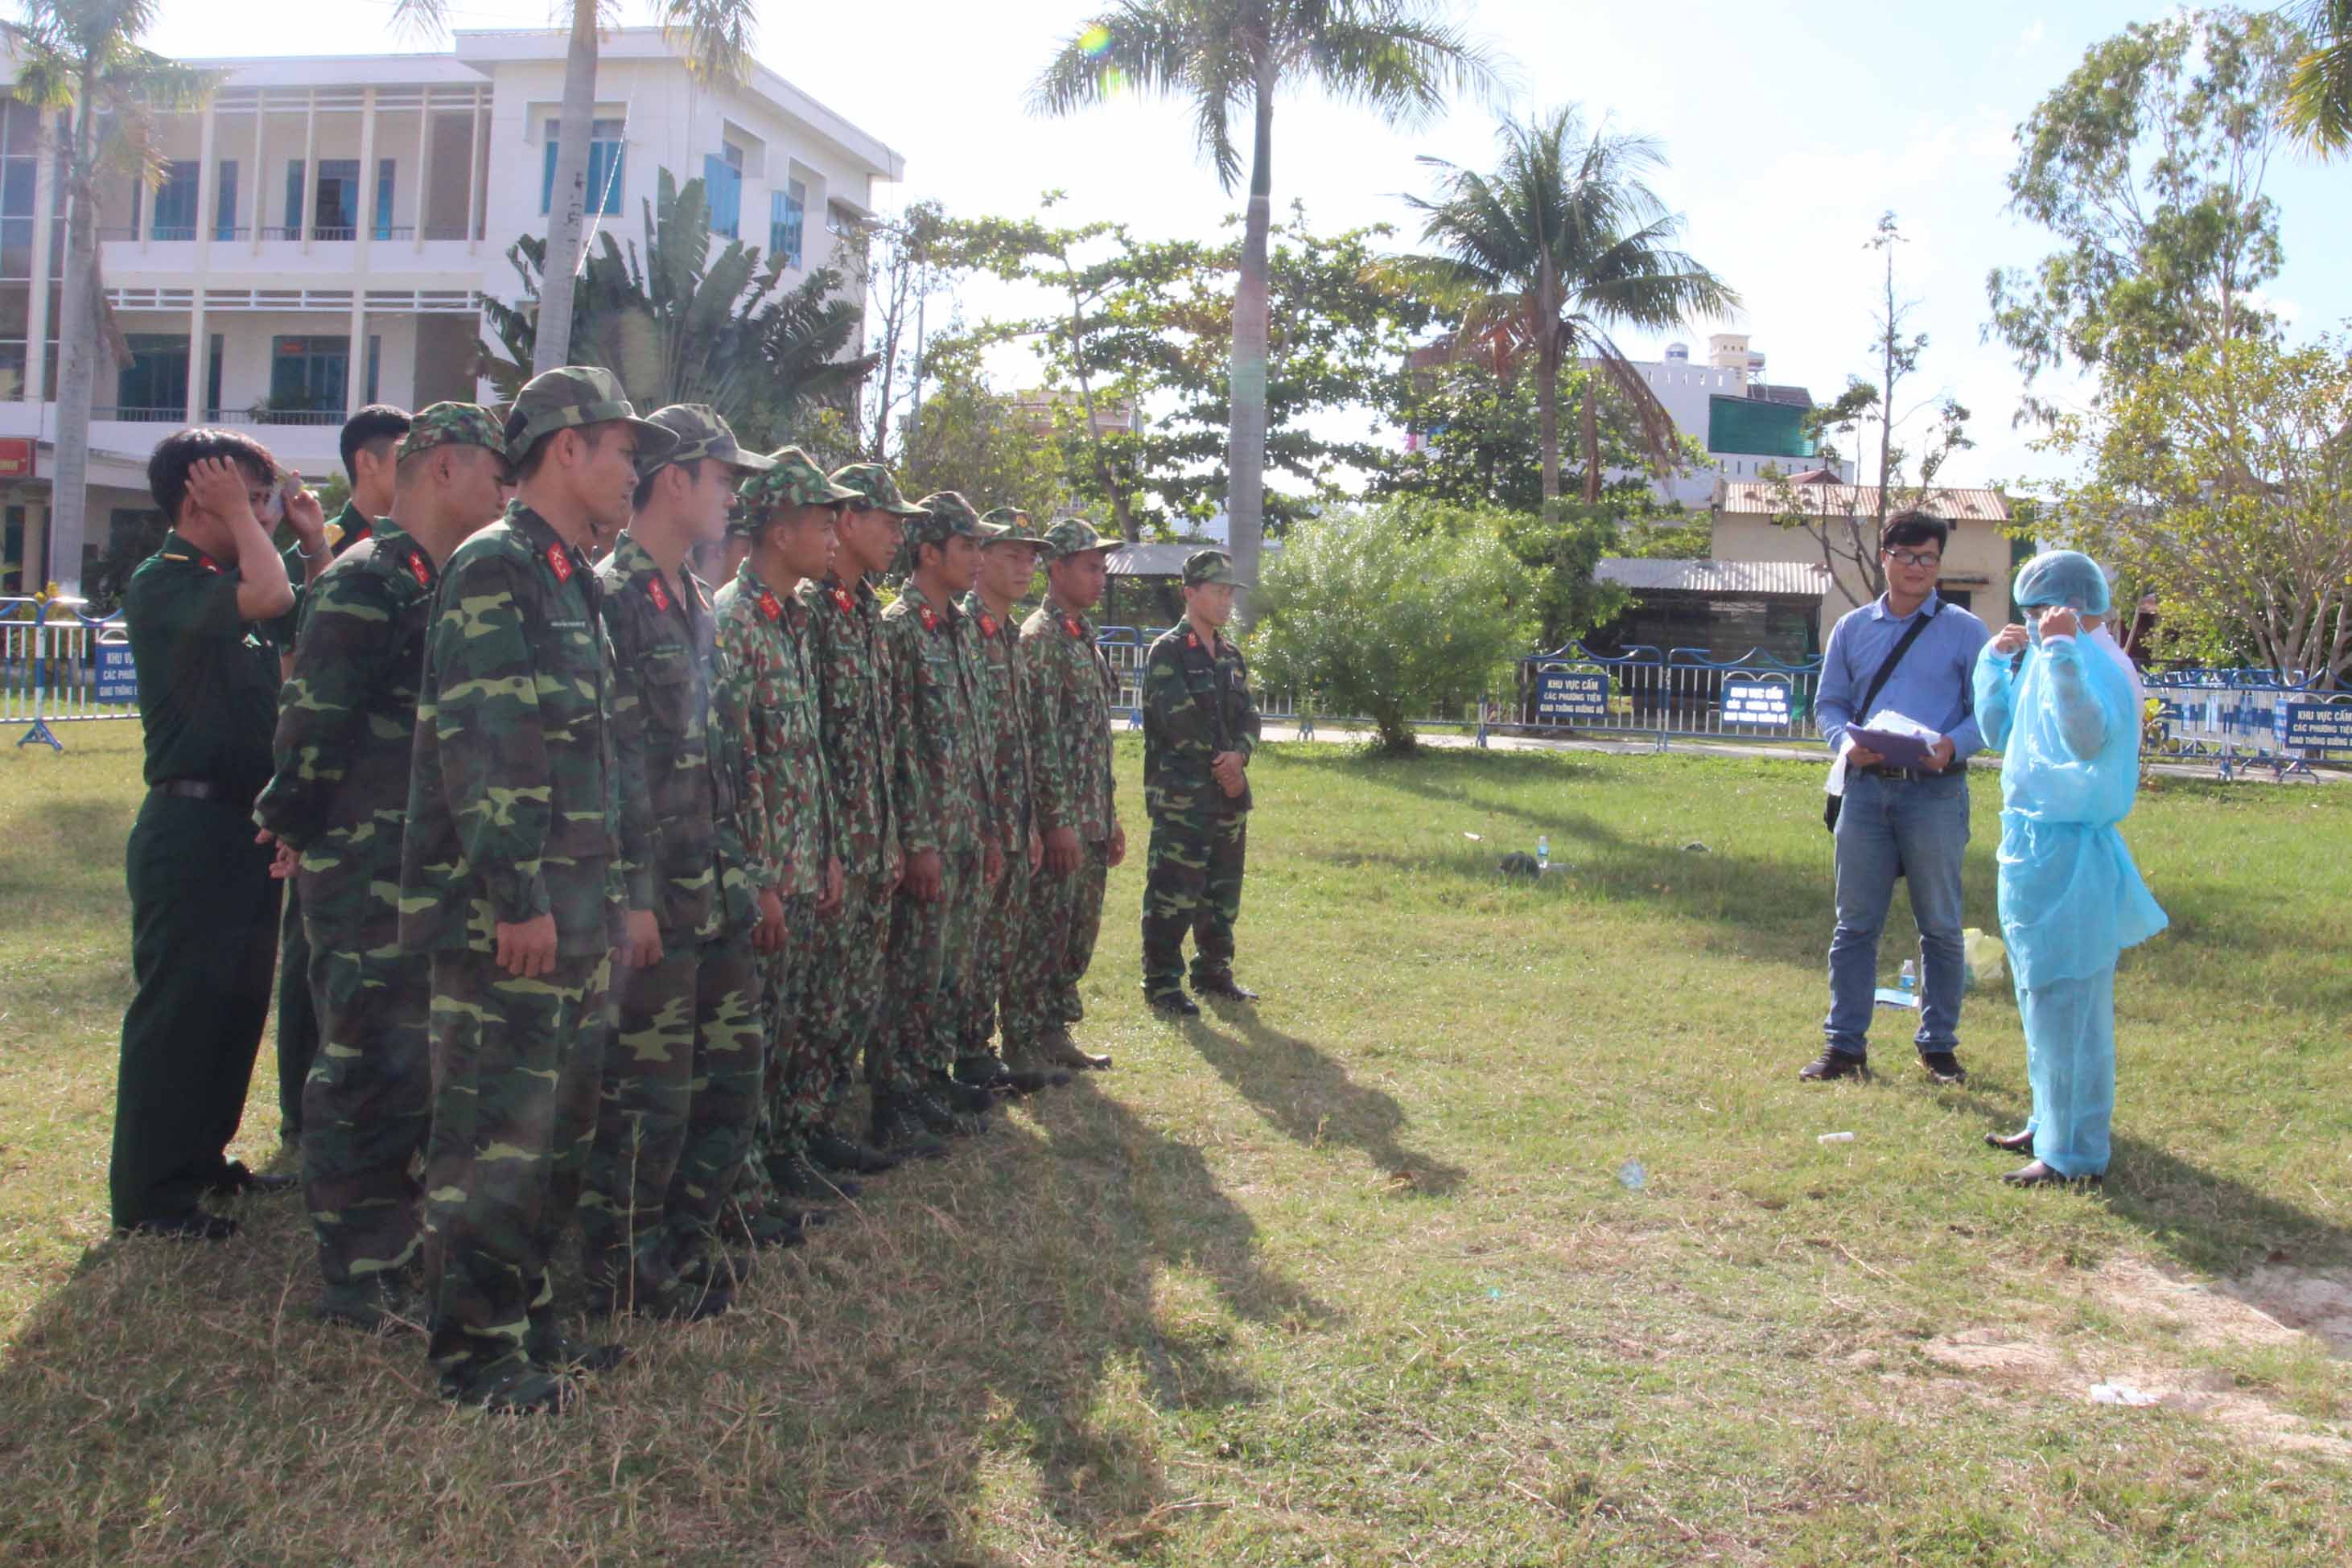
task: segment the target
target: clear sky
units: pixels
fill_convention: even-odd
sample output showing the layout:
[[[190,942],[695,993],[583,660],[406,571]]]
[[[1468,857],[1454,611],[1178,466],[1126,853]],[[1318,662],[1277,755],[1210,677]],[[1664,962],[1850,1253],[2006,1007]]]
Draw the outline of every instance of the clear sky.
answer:
[[[1595,6],[1554,0],[1476,0],[1461,7],[1468,26],[1508,58],[1517,110],[1575,101],[1664,141],[1672,162],[1658,186],[1687,220],[1689,249],[1744,293],[1741,319],[1773,381],[1802,383],[1824,400],[1869,363],[1874,256],[1864,246],[1881,211],[1895,210],[1912,242],[1901,255],[1903,293],[1922,302],[1915,325],[1931,337],[1918,393],[1951,392],[1973,410],[1977,449],[1953,460],[1946,483],[1987,484],[2051,469],[2010,426],[2020,382],[2005,350],[1979,343],[1988,268],[2038,258],[2046,238],[2002,212],[2014,126],[2095,41],[2162,9],[2153,5],[1982,0],[1960,6],[1822,0],[1688,0],[1675,5]],[[1063,121],[1037,121],[1022,110],[1025,86],[1087,11],[1086,0],[866,0],[829,5],[771,4],[756,40],[761,60],[904,153],[908,180],[880,192],[884,205],[932,197],[961,214],[1027,213],[1045,188],[1067,190],[1069,222],[1112,217],[1155,235],[1210,235],[1234,204],[1197,159],[1181,107],[1125,102]],[[1295,98],[1276,108],[1275,178],[1277,206],[1303,199],[1318,226],[1396,223],[1400,247],[1416,242],[1401,194],[1429,188],[1419,153],[1482,165],[1492,160],[1494,110],[1465,102],[1437,124],[1395,131],[1358,111]],[[148,43],[174,57],[379,51],[432,47],[393,37],[389,0],[175,0]],[[2287,153],[2273,162],[2268,188],[2284,209],[2287,267],[2273,299],[2302,332],[2342,326],[2352,310],[2352,162],[2322,166]],[[456,0],[459,28],[549,25],[550,0]],[[624,0],[624,21],[646,19],[645,0]],[[1703,357],[1707,323],[1688,334],[1695,358]],[[1623,346],[1646,358],[1664,345],[1633,340]]]

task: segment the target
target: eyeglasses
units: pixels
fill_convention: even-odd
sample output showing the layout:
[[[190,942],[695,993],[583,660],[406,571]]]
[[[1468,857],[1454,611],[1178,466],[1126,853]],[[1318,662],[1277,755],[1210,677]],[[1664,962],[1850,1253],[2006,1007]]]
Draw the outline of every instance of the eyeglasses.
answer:
[[[1902,550],[1891,550],[1886,552],[1888,558],[1892,562],[1908,568],[1923,568],[1933,569],[1940,566],[1941,555]]]

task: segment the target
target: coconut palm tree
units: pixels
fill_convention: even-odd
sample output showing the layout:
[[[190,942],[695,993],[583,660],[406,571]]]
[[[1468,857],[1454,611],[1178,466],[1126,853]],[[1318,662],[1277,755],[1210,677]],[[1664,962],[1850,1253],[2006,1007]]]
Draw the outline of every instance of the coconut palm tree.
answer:
[[[1249,186],[1232,343],[1228,514],[1234,566],[1244,581],[1255,580],[1262,528],[1268,336],[1268,263],[1275,99],[1285,89],[1311,86],[1339,100],[1361,104],[1391,124],[1418,124],[1441,110],[1451,89],[1488,91],[1496,80],[1490,53],[1449,23],[1443,0],[1114,0],[1069,37],[1030,90],[1032,111],[1058,116],[1097,104],[1128,89],[1192,101],[1198,145],[1229,193],[1244,172],[1235,119],[1249,114]]]
[[[1494,173],[1480,173],[1433,157],[1420,160],[1442,172],[1434,199],[1408,198],[1424,218],[1423,235],[1442,254],[1413,259],[1412,268],[1459,305],[1454,352],[1486,361],[1506,376],[1530,355],[1536,361],[1544,504],[1556,503],[1559,486],[1559,384],[1561,364],[1572,355],[1593,361],[1580,410],[1584,502],[1598,503],[1602,484],[1597,400],[1604,379],[1629,405],[1642,447],[1662,466],[1673,455],[1676,433],[1670,415],[1609,334],[1614,329],[1670,329],[1698,315],[1719,315],[1738,308],[1739,296],[1722,279],[1675,246],[1683,225],[1647,184],[1644,175],[1665,162],[1657,141],[1599,126],[1589,131],[1577,106],[1524,120],[1506,120],[1498,129],[1503,155]]]
[[[2306,0],[2297,19],[2310,42],[2310,51],[2298,60],[2289,83],[2285,120],[2288,130],[2323,158],[2352,149],[2352,0]]]
[[[160,14],[159,0],[26,0],[22,21],[0,25],[19,62],[14,96],[44,110],[70,112],[63,173],[69,207],[58,324],[58,423],[51,478],[50,574],[68,594],[79,591],[86,523],[88,443],[100,348],[113,339],[99,271],[99,210],[103,184],[129,174],[153,188],[164,173],[157,136],[157,115],[199,107],[211,88],[212,76],[157,56],[135,43]]]
[[[549,214],[548,252],[564,262],[548,272],[540,307],[547,319],[536,335],[535,372],[571,362],[572,305],[582,253],[587,199],[587,172],[594,101],[600,27],[617,18],[617,0],[569,0],[569,40]],[[748,76],[756,0],[657,0],[656,16],[671,45],[683,53],[688,71],[699,79],[739,82]],[[436,37],[447,30],[452,0],[393,0],[394,26]]]

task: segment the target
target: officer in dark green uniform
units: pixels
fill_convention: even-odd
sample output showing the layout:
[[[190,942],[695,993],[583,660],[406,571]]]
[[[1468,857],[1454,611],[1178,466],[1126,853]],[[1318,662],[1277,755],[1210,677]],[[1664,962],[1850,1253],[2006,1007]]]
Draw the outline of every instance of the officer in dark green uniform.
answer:
[[[296,608],[270,622],[270,636],[279,651],[281,676],[291,678],[296,644],[309,588],[334,560],[373,535],[375,519],[387,516],[393,502],[397,447],[411,427],[411,415],[396,407],[376,404],[361,409],[342,427],[339,449],[351,488],[345,507],[327,526],[327,549],[311,556],[299,539],[280,555],[296,592]],[[310,949],[301,912],[299,881],[289,879],[285,884],[275,1037],[282,1140],[290,1146],[299,1145],[305,1082],[315,1055],[321,1028],[310,980]]]
[[[1245,771],[1261,727],[1241,652],[1220,630],[1232,615],[1235,581],[1230,559],[1223,550],[1203,549],[1188,556],[1182,579],[1187,619],[1155,640],[1147,655],[1139,689],[1145,733],[1145,793],[1151,826],[1141,927],[1143,987],[1148,1002],[1161,1014],[1179,1017],[1198,1014],[1198,1008],[1181,988],[1183,938],[1189,929],[1195,942],[1191,985],[1201,995],[1238,1002],[1255,999],[1233,977],[1234,938],[1244,874],[1247,813],[1252,806]]]
[[[276,509],[278,468],[269,453],[248,436],[196,429],[165,437],[149,460],[150,491],[173,528],[159,551],[134,570],[123,602],[141,691],[147,795],[129,839],[126,861],[132,916],[133,998],[124,1017],[110,1183],[111,1217],[117,1229],[217,1239],[236,1233],[236,1222],[201,1209],[204,1193],[290,1186],[289,1178],[255,1176],[225,1155],[239,1121],[268,1007],[280,897],[268,850],[257,844],[247,814],[268,776],[280,668],[262,624],[292,604],[292,589],[260,514]],[[289,517],[306,550],[325,551],[324,517],[306,491],[291,503]]]

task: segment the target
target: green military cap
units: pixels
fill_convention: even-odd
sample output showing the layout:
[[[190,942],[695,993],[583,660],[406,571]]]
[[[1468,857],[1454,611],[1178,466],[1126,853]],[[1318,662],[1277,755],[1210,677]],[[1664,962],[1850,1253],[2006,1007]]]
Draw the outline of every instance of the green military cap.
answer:
[[[499,419],[489,410],[476,403],[444,401],[430,405],[414,414],[410,427],[396,449],[395,461],[442,446],[476,445],[502,457],[508,454]]]
[[[1013,507],[999,507],[984,514],[981,519],[983,525],[993,525],[996,531],[985,534],[983,543],[1007,542],[1036,544],[1041,542],[1031,525],[1031,514],[1024,508]]]
[[[664,455],[677,439],[671,431],[638,417],[615,375],[602,367],[574,365],[557,368],[535,376],[520,389],[508,413],[505,431],[509,453],[520,459],[541,438],[562,430],[617,422],[628,425],[640,443],[637,459],[641,465]]]
[[[1106,540],[1089,521],[1072,517],[1059,519],[1044,531],[1042,542],[1048,559],[1058,559],[1087,551],[1111,548],[1111,541]]]
[[[1190,554],[1184,563],[1182,581],[1187,587],[1214,584],[1238,584],[1230,555],[1223,549],[1206,549]]]
[[[846,465],[831,475],[833,484],[856,492],[856,504],[867,509],[880,510],[903,518],[910,518],[923,515],[924,507],[905,501],[887,468],[875,462]]]
[[[662,467],[706,458],[749,474],[763,473],[773,466],[773,459],[743,450],[726,419],[707,404],[670,404],[648,416],[648,422],[672,433],[677,444],[649,460],[641,455],[637,472],[642,479]]]
[[[910,522],[905,539],[908,550],[924,544],[943,544],[950,538],[960,536],[978,541],[984,535],[980,518],[973,507],[960,493],[940,490],[924,497],[919,504],[923,514]]]
[[[857,491],[832,482],[809,456],[798,446],[784,446],[769,455],[767,468],[744,480],[738,492],[748,516],[756,520],[771,507],[788,505],[800,507],[835,505],[860,498]]]

